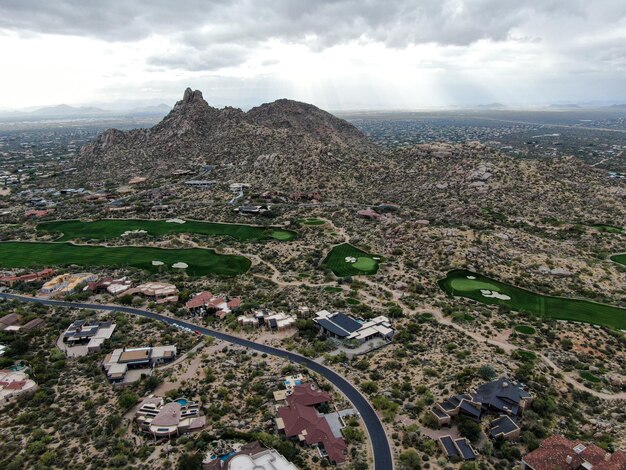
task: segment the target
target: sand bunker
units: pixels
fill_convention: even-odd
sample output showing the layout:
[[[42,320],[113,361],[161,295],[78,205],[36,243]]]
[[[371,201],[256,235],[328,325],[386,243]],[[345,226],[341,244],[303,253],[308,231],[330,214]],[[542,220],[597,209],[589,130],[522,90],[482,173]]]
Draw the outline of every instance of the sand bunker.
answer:
[[[185,223],[185,221],[181,219],[177,218],[172,218],[174,219],[170,219],[166,220],[166,223],[170,223],[183,224]]]
[[[188,264],[183,262],[177,262],[172,265],[172,268],[180,269],[184,269],[188,268]]]
[[[358,260],[357,259],[356,257],[347,256],[346,258],[345,256],[345,262],[348,263],[354,263]]]
[[[150,263],[154,266],[160,266],[164,265],[164,262],[156,260],[155,260]]]
[[[477,278],[474,276],[469,275],[467,276],[466,277],[466,278],[471,280],[475,280]]]
[[[501,300],[510,300],[511,298],[510,296],[503,294],[500,293],[496,291],[487,290],[485,289],[481,289],[481,292],[484,297],[489,298],[495,298]]]
[[[147,234],[147,231],[145,230],[141,230],[137,229],[139,230],[133,230],[125,231],[125,232],[120,235],[122,236],[129,236],[134,235]]]

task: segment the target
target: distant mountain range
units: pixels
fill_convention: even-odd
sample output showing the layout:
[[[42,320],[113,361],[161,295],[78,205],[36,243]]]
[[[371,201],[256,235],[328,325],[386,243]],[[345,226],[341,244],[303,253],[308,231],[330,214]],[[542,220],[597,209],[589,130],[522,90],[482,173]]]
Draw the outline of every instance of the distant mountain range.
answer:
[[[39,108],[34,110],[0,110],[0,119],[32,120],[47,119],[103,117],[134,116],[146,116],[150,115],[159,116],[163,116],[171,110],[171,106],[164,104],[117,110],[110,110],[92,106],[77,107],[64,104],[59,105]]]

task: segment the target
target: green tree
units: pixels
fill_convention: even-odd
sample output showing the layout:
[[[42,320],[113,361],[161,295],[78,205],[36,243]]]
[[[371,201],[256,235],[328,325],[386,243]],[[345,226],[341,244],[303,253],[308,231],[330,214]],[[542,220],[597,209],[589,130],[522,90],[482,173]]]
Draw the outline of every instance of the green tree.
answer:
[[[494,379],[496,375],[496,371],[495,370],[491,365],[485,364],[479,368],[477,372],[479,376],[485,380],[486,380],[490,381]]]
[[[461,436],[467,438],[472,442],[476,442],[480,439],[481,429],[480,424],[473,420],[467,418],[461,417],[458,421],[458,429]]]
[[[124,390],[120,395],[118,400],[120,407],[124,410],[128,410],[136,404],[140,397],[134,392],[130,390]]]
[[[202,454],[190,454],[186,453],[180,456],[177,468],[179,470],[202,470],[202,462],[203,458]]]
[[[418,452],[414,449],[410,449],[400,454],[399,459],[399,470],[420,470],[421,468],[420,462],[421,460]]]

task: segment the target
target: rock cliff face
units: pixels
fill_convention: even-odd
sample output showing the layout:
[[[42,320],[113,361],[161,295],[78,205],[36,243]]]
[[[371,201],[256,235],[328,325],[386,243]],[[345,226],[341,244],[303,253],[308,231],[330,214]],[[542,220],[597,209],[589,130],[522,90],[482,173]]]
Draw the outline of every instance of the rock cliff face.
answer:
[[[356,148],[366,150],[373,149],[373,144],[351,124],[309,104],[283,99],[256,107],[246,113],[239,109],[229,107],[222,109],[213,108],[204,100],[201,92],[187,89],[182,99],[162,121],[150,129],[141,129],[124,132],[112,129],[105,131],[92,142],[83,147],[77,162],[83,174],[113,179],[139,173],[149,176],[168,171],[197,168],[200,164],[213,164],[236,163],[242,159],[270,154],[293,155],[308,155],[317,153],[323,148]]]

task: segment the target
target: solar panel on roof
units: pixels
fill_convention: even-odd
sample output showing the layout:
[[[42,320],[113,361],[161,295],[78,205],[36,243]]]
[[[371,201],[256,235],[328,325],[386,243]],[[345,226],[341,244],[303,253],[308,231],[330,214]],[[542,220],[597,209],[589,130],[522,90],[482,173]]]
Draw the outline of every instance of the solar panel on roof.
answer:
[[[349,333],[334,323],[326,319],[316,319],[317,323],[325,329],[330,332],[338,336],[343,337],[348,336]]]
[[[450,436],[445,436],[440,439],[445,449],[446,453],[448,457],[454,457],[459,455],[459,454],[456,447],[455,448],[454,442]]]
[[[342,313],[339,313],[330,318],[331,321],[350,333],[359,330],[363,325],[352,318]]]
[[[467,443],[464,439],[457,439],[455,442],[458,448],[461,452],[462,457],[466,460],[472,460],[476,458],[476,455],[473,450]]]

